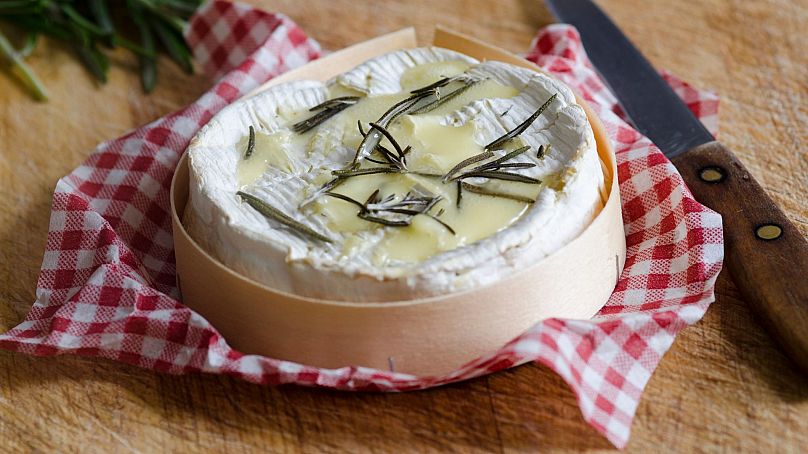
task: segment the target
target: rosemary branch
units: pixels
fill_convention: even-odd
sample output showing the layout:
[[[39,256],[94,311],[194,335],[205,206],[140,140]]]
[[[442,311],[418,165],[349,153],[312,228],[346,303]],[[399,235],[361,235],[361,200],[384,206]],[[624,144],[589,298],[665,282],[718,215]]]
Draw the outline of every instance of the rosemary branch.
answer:
[[[153,89],[156,78],[156,42],[160,42],[165,52],[185,71],[191,73],[193,69],[191,53],[182,35],[187,20],[202,0],[129,0],[123,1],[101,0],[0,0],[0,19],[24,31],[28,38],[23,52],[16,52],[5,37],[0,38],[0,55],[6,56],[12,64],[11,69],[25,82],[26,86],[36,99],[45,100],[45,89],[22,59],[33,51],[38,35],[44,35],[72,46],[89,72],[100,82],[106,82],[110,61],[101,48],[123,47],[138,56],[141,70],[140,77],[144,91],[149,92]],[[139,37],[139,44],[131,40],[121,32],[133,29]]]
[[[254,126],[250,125],[249,128],[249,137],[247,146],[244,157],[246,159],[250,158],[254,151],[255,147],[255,139],[256,139]]]

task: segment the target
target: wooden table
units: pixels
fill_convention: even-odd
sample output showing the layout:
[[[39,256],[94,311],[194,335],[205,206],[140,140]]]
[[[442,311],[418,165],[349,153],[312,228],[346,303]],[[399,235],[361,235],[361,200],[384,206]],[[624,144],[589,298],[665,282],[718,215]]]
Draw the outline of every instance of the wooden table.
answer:
[[[111,362],[72,357],[36,358],[0,351],[0,451],[241,451],[245,449],[279,451],[357,451],[430,450],[485,451],[611,449],[610,445],[582,420],[574,398],[561,379],[543,367],[532,365],[436,390],[399,395],[349,394],[288,387],[260,387],[229,378],[203,375],[173,377]],[[722,140],[736,152],[802,230],[808,234],[808,157],[804,151],[808,118],[808,81],[804,51],[808,6],[803,0],[694,0],[671,2],[636,0],[600,0],[605,9],[656,65],[721,94]],[[118,52],[108,85],[97,87],[63,47],[45,42],[29,61],[52,92],[49,104],[34,104],[4,72],[0,78],[0,332],[20,322],[32,301],[47,230],[51,194],[57,179],[80,163],[97,143],[170,112],[198,97],[210,84],[201,77],[184,76],[170,61],[161,61],[158,88],[149,97],[141,94],[132,57]],[[808,449],[808,378],[798,375],[761,329],[725,272],[717,282],[717,300],[702,322],[682,333],[652,378],[638,410],[629,451],[667,450],[796,451]],[[330,50],[413,24],[423,40],[428,39],[434,24],[439,22],[515,51],[523,51],[538,28],[552,21],[540,1],[428,1],[285,0],[256,2],[268,9],[285,12]]]

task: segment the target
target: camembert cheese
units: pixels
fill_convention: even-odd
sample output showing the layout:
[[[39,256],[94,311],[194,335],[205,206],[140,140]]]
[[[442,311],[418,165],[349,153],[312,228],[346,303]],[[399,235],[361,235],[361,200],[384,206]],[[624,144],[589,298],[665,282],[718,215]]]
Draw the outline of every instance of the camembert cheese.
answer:
[[[450,293],[489,284],[525,268],[565,245],[583,231],[603,206],[603,175],[592,131],[584,111],[568,87],[545,75],[496,61],[481,62],[452,51],[434,47],[395,51],[368,61],[326,83],[305,80],[282,84],[225,108],[201,130],[189,145],[190,195],[183,222],[194,239],[225,265],[256,281],[282,291],[331,300],[366,302],[398,301]]]

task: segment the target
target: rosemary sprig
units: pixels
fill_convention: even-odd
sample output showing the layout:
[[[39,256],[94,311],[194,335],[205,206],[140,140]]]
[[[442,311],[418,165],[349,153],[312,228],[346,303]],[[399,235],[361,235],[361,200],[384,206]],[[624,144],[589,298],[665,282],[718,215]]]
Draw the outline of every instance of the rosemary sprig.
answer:
[[[485,177],[484,178],[514,181],[533,184],[539,184],[540,180],[511,172],[500,170],[505,168],[518,170],[535,167],[534,163],[507,163],[506,161],[510,160],[524,153],[531,148],[528,146],[524,146],[505,154],[504,156],[475,167],[465,172],[458,173],[464,168],[470,165],[484,160],[493,156],[493,152],[489,150],[466,159],[462,161],[443,176],[441,180],[445,183],[449,181],[455,180],[459,181],[466,178]]]
[[[549,106],[557,97],[557,94],[553,94],[542,106],[523,122],[512,130],[485,146],[485,149],[495,149],[516,137],[526,130]]]
[[[6,37],[0,31],[0,52],[10,63],[12,72],[20,79],[31,92],[34,97],[37,101],[45,101],[49,98],[46,90],[29,66],[24,61],[23,57],[13,47]]]
[[[352,105],[359,101],[360,97],[358,96],[343,96],[329,99],[309,109],[310,112],[313,112],[345,104]]]
[[[285,226],[297,231],[297,232],[318,240],[325,242],[331,242],[332,240],[326,236],[317,232],[309,227],[299,222],[267,203],[257,197],[239,190],[237,194],[254,209],[266,217],[274,220]]]
[[[56,40],[65,42],[73,48],[90,73],[100,82],[106,82],[110,62],[102,48],[122,47],[136,54],[140,60],[141,74],[141,83],[145,92],[150,92],[154,88],[156,77],[156,41],[160,41],[165,51],[189,74],[193,69],[191,53],[182,35],[187,19],[200,4],[202,0],[131,0],[123,1],[101,0],[0,0],[0,19],[23,30],[29,37],[23,52],[15,52],[11,46],[1,46],[0,55],[5,55],[11,63],[12,70],[18,73],[36,99],[45,99],[45,90],[22,59],[33,51],[37,36],[44,35]],[[139,43],[131,40],[121,32],[132,29],[138,33]]]
[[[439,89],[450,82],[457,81],[467,85],[475,83],[479,80],[468,76],[458,76],[445,81],[442,79],[435,83],[420,88],[413,91],[411,96],[395,104],[374,123],[386,128],[401,115],[415,112],[426,106],[430,105],[441,98]],[[382,132],[376,128],[372,128],[364,137],[357,150],[353,160],[349,165],[352,165],[370,155],[376,148],[383,136]]]
[[[363,203],[346,195],[329,191],[324,194],[353,204],[359,208],[357,215],[361,219],[387,226],[396,227],[405,227],[411,225],[413,218],[417,215],[422,214],[436,221],[454,235],[457,234],[453,228],[438,218],[443,213],[442,209],[436,216],[429,213],[440,200],[442,200],[441,196],[416,196],[411,190],[400,200],[396,200],[395,194],[391,194],[382,199],[380,195],[380,190],[376,189]]]
[[[293,131],[299,134],[302,134],[318,126],[346,108],[357,103],[361,98],[357,96],[344,96],[327,100],[324,102],[309,109],[310,112],[320,111],[313,116],[297,123],[292,126]]]
[[[351,177],[375,174],[386,173],[398,173],[402,172],[398,169],[389,167],[371,167],[367,168],[345,169],[332,170],[332,175],[342,179]]]
[[[534,203],[533,199],[521,195],[505,193],[496,191],[492,191],[484,187],[463,182],[458,182],[464,190],[476,194],[507,199],[530,204]]]

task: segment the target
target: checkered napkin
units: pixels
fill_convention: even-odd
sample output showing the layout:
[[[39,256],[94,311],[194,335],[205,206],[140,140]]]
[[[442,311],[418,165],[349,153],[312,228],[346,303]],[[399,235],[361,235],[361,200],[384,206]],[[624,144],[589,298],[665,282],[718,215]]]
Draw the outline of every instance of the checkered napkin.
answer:
[[[628,250],[625,268],[607,305],[591,320],[546,319],[489,356],[478,359],[443,377],[419,377],[355,366],[329,370],[234,351],[208,321],[181,304],[176,286],[169,206],[169,187],[174,168],[192,136],[222,108],[274,76],[321,56],[321,48],[287,17],[233,3],[214,1],[206,4],[192,19],[186,35],[199,63],[219,81],[194,104],[98,147],[85,162],[58,182],[54,195],[47,244],[36,293],[36,301],[24,321],[0,337],[0,348],[36,355],[74,354],[103,357],[169,373],[203,372],[230,375],[261,384],[292,383],[338,389],[397,391],[422,389],[479,376],[529,361],[538,361],[559,374],[575,392],[584,418],[619,448],[627,443],[630,425],[643,389],[658,363],[680,330],[700,319],[714,299],[713,288],[723,257],[721,217],[695,201],[672,165],[651,142],[626,124],[613,96],[592,69],[574,27],[555,24],[540,31],[526,56],[576,89],[594,107],[615,144]],[[713,132],[717,124],[717,96],[694,89],[669,75],[666,79]]]

